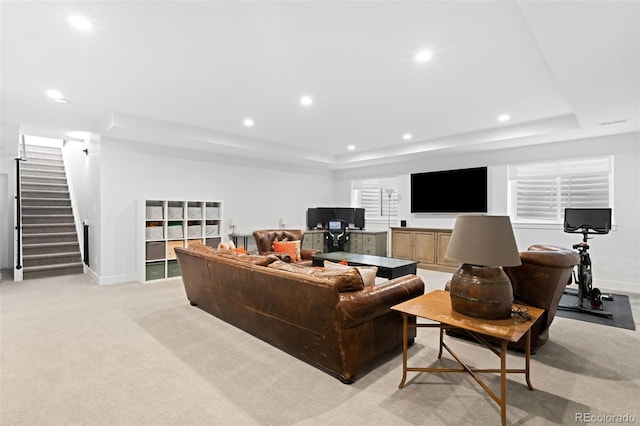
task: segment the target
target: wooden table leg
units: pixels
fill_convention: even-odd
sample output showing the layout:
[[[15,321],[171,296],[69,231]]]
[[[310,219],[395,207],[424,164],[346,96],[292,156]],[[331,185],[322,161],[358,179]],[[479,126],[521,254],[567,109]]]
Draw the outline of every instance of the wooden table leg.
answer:
[[[500,399],[501,421],[502,425],[506,426],[507,422],[506,417],[506,361],[507,343],[506,339],[501,341],[500,360],[501,369],[500,378],[500,390],[501,394]]]
[[[530,362],[531,340],[531,329],[529,329],[526,334],[525,359],[525,367],[526,371],[525,374],[526,380],[529,390],[534,390],[530,380]]]
[[[403,388],[406,381],[407,373],[407,352],[408,348],[407,335],[408,317],[406,313],[402,313],[403,323],[403,333],[402,337],[403,341],[403,374],[401,382],[398,388]]]

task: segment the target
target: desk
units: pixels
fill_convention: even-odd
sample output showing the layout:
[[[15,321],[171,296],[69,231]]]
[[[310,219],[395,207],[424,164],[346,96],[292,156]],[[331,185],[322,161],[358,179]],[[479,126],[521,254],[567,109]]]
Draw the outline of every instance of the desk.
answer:
[[[241,247],[239,246],[239,242],[241,239],[243,243],[242,246],[246,249],[248,249],[248,242],[250,237],[252,237],[252,234],[232,233],[229,236],[236,247]]]
[[[409,274],[416,274],[417,270],[417,262],[415,261],[378,256],[347,252],[330,252],[316,255],[312,257],[313,266],[323,266],[325,259],[334,262],[347,261],[348,265],[359,266],[374,266],[378,267],[377,276],[389,279],[392,279]]]
[[[500,407],[502,425],[506,425],[506,373],[524,373],[529,390],[533,390],[530,380],[530,328],[544,312],[543,308],[527,307],[531,320],[522,322],[512,318],[501,320],[486,320],[472,317],[452,311],[449,292],[441,290],[436,290],[431,292],[391,307],[402,314],[403,320],[403,375],[399,388],[404,388],[408,371],[423,372],[466,372],[470,374]],[[442,348],[446,349],[463,368],[423,368],[407,366],[407,327],[439,327],[440,337],[438,359],[442,357]],[[458,355],[453,352],[447,344],[443,342],[443,331],[448,328],[458,328],[463,329],[500,358],[500,369],[478,369],[467,366]],[[508,342],[516,342],[526,334],[525,363],[525,369],[507,369],[506,364],[506,352]],[[500,397],[495,394],[475,373],[500,373]],[[438,322],[435,324],[408,324],[408,316],[415,316]],[[501,340],[499,351],[484,339],[482,335],[492,336]]]

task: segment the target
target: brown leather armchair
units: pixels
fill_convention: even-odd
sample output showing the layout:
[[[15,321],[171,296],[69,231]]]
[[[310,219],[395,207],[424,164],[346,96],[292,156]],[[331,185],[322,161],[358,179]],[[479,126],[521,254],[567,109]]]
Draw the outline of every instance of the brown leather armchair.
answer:
[[[527,251],[520,252],[522,265],[515,267],[505,267],[504,270],[511,281],[513,288],[514,300],[523,304],[545,309],[545,314],[533,325],[531,338],[532,350],[544,344],[549,339],[549,329],[557,311],[560,300],[565,289],[570,280],[573,269],[579,262],[579,255],[573,250],[550,245],[531,245]],[[512,346],[520,349],[524,348],[525,343],[523,338]]]
[[[259,254],[264,255],[274,254],[284,261],[291,262],[290,257],[285,253],[275,252],[273,248],[273,241],[301,241],[302,244],[304,236],[304,231],[297,229],[272,229],[270,230],[255,230],[253,234]],[[300,253],[302,259],[301,263],[311,265],[312,257],[313,255],[321,253],[321,251],[313,249],[305,249],[301,248]]]
[[[561,297],[570,279],[573,269],[579,262],[579,256],[575,251],[560,247],[549,245],[531,245],[527,251],[520,252],[521,265],[516,267],[503,267],[513,286],[514,303],[532,306],[544,309],[545,313],[538,319],[531,329],[531,352],[533,353],[548,340],[550,326],[556,314]],[[525,350],[526,336],[514,343],[510,343],[509,347],[521,350]],[[462,330],[453,329],[446,332],[448,334],[460,337],[468,337]]]

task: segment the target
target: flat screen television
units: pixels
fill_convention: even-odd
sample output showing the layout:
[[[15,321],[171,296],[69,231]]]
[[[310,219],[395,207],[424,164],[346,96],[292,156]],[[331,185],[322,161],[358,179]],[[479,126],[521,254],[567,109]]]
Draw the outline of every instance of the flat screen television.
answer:
[[[487,213],[487,167],[472,168],[429,172],[411,174],[411,213]]]

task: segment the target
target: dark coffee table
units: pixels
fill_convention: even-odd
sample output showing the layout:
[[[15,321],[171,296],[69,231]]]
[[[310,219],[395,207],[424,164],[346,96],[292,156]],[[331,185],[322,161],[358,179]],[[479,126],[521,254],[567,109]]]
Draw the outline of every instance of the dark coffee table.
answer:
[[[313,266],[323,266],[325,260],[334,262],[347,261],[349,265],[356,266],[374,266],[378,267],[377,276],[389,279],[392,279],[409,274],[416,274],[417,270],[417,261],[370,255],[346,252],[330,252],[312,256],[313,262]]]

